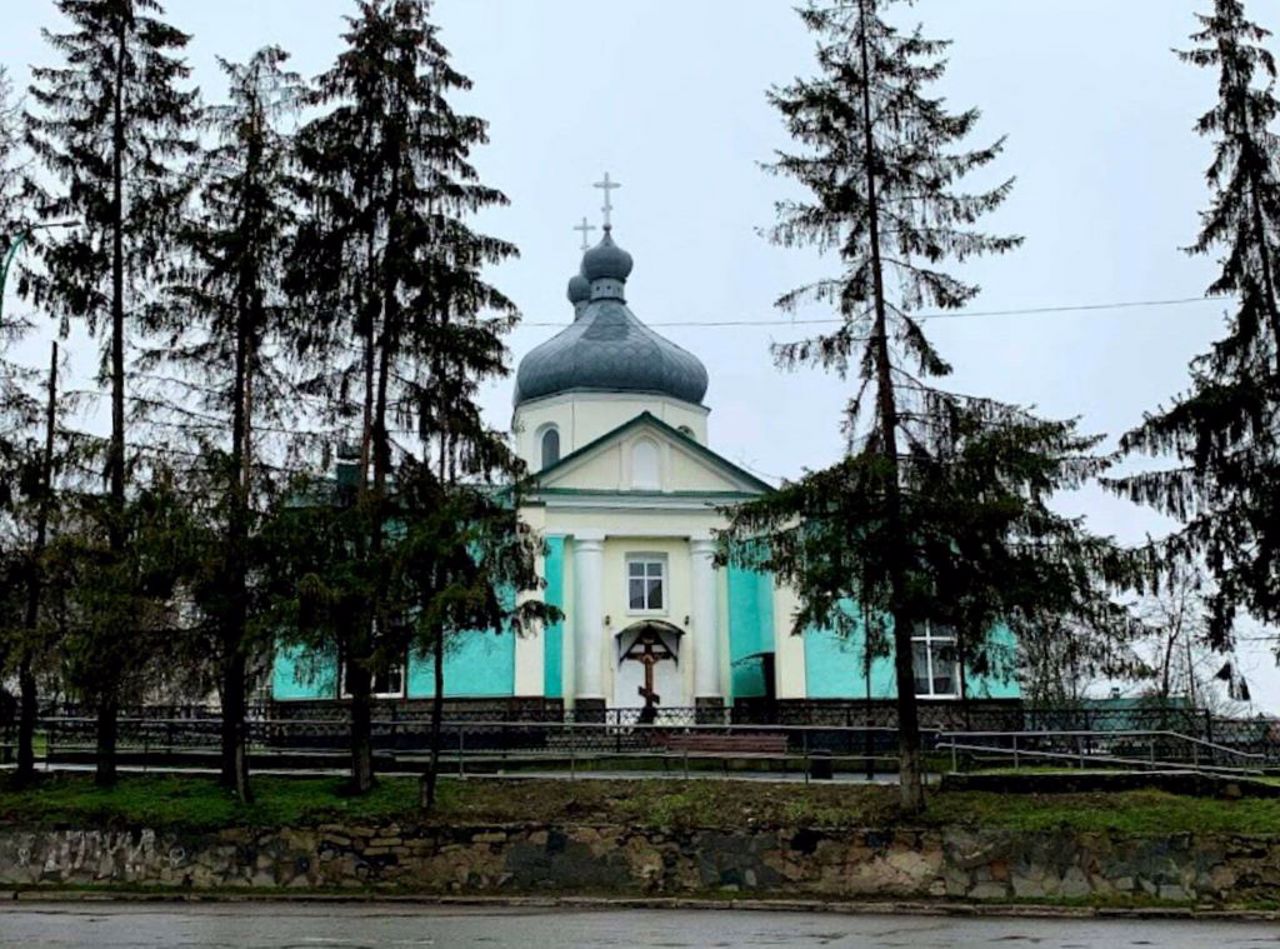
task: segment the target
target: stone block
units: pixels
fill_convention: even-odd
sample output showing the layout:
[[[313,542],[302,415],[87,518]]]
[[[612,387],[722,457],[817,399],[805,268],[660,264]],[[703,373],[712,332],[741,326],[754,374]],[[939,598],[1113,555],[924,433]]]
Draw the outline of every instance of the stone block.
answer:
[[[976,884],[970,888],[966,895],[970,898],[978,900],[987,900],[1006,899],[1009,894],[1009,887],[1005,883],[985,882]]]
[[[1062,878],[1058,891],[1060,896],[1071,899],[1080,899],[1091,894],[1092,888],[1088,879],[1082,870],[1074,866],[1069,868]]]
[[[1042,899],[1049,895],[1044,884],[1043,875],[1039,880],[1014,874],[1011,879],[1012,888],[1015,897],[1026,899]]]

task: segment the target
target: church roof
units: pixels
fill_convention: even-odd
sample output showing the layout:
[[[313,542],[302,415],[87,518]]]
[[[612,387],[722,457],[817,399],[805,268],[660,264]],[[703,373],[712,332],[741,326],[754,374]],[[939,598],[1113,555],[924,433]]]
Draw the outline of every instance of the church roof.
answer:
[[[529,353],[521,362],[517,373],[514,397],[515,404],[572,391],[589,391],[664,395],[700,405],[708,386],[708,374],[698,358],[644,325],[626,306],[623,287],[632,267],[632,256],[615,244],[607,227],[602,241],[584,255],[581,274],[590,284],[591,296],[574,323]]]

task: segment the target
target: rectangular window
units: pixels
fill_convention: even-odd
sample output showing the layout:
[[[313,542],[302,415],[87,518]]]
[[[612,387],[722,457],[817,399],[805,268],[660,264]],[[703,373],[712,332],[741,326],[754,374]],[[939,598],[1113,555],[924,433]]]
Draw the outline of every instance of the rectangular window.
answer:
[[[405,697],[404,665],[400,663],[395,663],[376,673],[371,684],[371,694],[377,698],[401,698]],[[350,694],[347,688],[347,676],[348,664],[344,663],[343,668],[342,694],[344,698],[349,698]]]
[[[954,698],[959,696],[960,682],[960,671],[956,637],[953,631],[946,627],[934,627],[926,623],[917,627],[912,643],[914,677],[917,696],[923,698]]]
[[[630,612],[659,612],[666,609],[665,596],[665,560],[657,557],[636,558],[627,560],[628,606]]]

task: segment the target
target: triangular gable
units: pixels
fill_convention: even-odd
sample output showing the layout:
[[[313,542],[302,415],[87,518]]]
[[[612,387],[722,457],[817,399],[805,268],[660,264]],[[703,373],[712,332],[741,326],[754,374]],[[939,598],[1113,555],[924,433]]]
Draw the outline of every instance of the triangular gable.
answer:
[[[661,493],[749,496],[772,492],[773,488],[759,478],[707,448],[674,427],[646,411],[564,457],[537,475],[535,493],[593,492],[597,491],[646,493],[631,484],[628,474],[626,451],[639,438],[648,437],[667,450]]]

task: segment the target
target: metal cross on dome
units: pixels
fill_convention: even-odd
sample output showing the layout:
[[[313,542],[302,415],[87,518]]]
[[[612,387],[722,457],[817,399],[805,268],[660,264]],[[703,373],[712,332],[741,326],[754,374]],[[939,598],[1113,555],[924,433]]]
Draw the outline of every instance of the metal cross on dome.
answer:
[[[593,187],[600,189],[604,191],[604,205],[602,209],[604,216],[604,229],[607,231],[611,230],[611,214],[613,207],[611,200],[611,191],[615,190],[623,186],[619,183],[611,181],[609,174],[606,172],[603,177],[603,181],[594,183]]]
[[[584,216],[581,224],[574,227],[573,230],[581,232],[582,236],[582,251],[587,251],[590,246],[589,240],[591,232],[597,229],[594,225],[590,225],[587,218]]]

